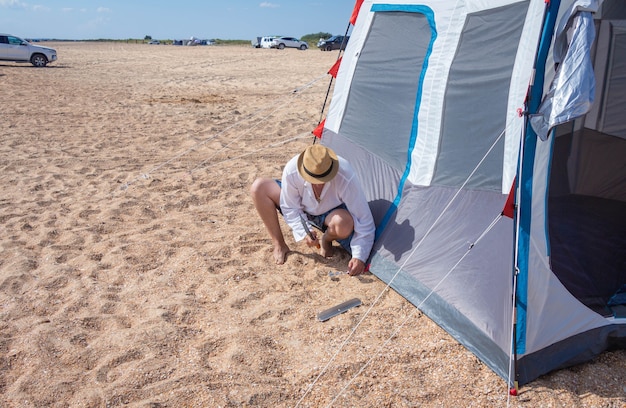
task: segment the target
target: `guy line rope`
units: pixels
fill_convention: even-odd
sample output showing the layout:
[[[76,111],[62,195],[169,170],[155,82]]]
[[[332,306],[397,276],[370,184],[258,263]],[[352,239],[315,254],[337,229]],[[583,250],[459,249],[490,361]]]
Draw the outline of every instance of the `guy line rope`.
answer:
[[[308,387],[295,406],[298,407],[325,373],[377,303],[390,287],[397,276],[441,219],[477,170],[494,148],[505,132],[503,131],[498,137],[461,186],[409,255],[405,261],[382,290],[326,364],[318,375]],[[252,130],[261,123],[267,120],[275,113],[288,104],[287,97],[283,97],[268,108],[260,109],[250,116],[234,123],[221,131],[203,140],[186,150],[157,165],[148,171],[138,176],[121,186],[120,190],[125,190],[140,179],[145,179],[158,170],[193,151],[230,130],[235,128],[246,122],[258,117],[264,112],[272,108],[270,112],[249,128],[212,155],[211,157],[222,151]],[[397,327],[384,343],[380,345],[365,364],[359,370],[341,389],[328,405],[329,408],[382,351],[385,346],[392,340],[412,317],[419,311],[421,307],[458,266],[480,240],[495,226],[502,215],[498,215],[479,237],[475,240],[457,262],[440,280],[420,303]],[[208,167],[228,161],[236,160],[253,154],[309,136],[310,131],[244,154],[209,165]],[[300,96],[302,91],[308,89],[320,80],[326,77],[326,73],[291,92],[291,96]],[[190,173],[205,165],[209,157],[191,169]]]
[[[461,192],[504,135],[506,130],[503,130],[465,180],[451,199],[431,225],[425,234],[415,246],[404,262],[395,273],[350,332],[342,343],[336,350],[319,374],[307,388],[296,404],[296,408],[301,404],[304,399],[312,390],[321,377],[325,374],[329,367],[352,337],[374,307],[388,290],[395,279],[443,217]],[[461,257],[430,291],[414,310],[408,315],[392,333],[384,343],[380,345],[377,349],[358,371],[339,391],[326,407],[331,407],[343,393],[355,380],[372,362],[382,351],[385,346],[392,340],[412,317],[420,310],[422,306],[440,286],[451,274],[470,252],[493,228],[504,215],[498,214],[479,236],[479,237],[472,242],[466,251]]]

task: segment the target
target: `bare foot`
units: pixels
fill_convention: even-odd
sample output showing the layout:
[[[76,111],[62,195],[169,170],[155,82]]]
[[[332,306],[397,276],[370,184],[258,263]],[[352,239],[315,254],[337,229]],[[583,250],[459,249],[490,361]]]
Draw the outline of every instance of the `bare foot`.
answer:
[[[289,247],[285,246],[278,246],[280,247],[275,247],[273,251],[273,254],[276,264],[281,265],[285,262],[287,255],[290,251]]]
[[[323,236],[321,240],[321,244],[320,253],[323,257],[328,258],[332,257],[334,254],[334,248],[332,245],[332,241],[327,241]]]

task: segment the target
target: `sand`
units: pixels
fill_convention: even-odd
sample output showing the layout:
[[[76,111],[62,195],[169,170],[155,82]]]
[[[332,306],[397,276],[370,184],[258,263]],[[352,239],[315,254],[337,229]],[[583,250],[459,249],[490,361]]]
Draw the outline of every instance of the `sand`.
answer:
[[[257,176],[279,177],[284,162],[313,141],[312,131],[319,122],[330,79],[326,73],[338,55],[334,52],[254,49],[242,46],[180,47],[148,44],[54,42],[60,59],[45,70],[23,64],[0,63],[0,186],[0,407],[496,407],[626,407],[626,350],[608,352],[589,363],[552,373],[520,389],[519,397],[509,397],[505,382],[403,298],[388,289],[373,275],[328,277],[329,271],[344,270],[349,259],[344,252],[326,260],[301,243],[295,243],[287,227],[281,223],[292,251],[284,266],[273,264],[270,242],[249,198],[249,186]],[[322,324],[316,317],[319,312],[354,297],[364,304]]]

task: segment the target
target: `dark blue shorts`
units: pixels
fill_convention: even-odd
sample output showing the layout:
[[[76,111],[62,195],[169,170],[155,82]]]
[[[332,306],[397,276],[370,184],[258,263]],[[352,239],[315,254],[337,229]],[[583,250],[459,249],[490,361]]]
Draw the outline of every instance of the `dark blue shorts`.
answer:
[[[346,204],[342,204],[322,214],[318,215],[312,215],[305,212],[308,220],[311,225],[323,232],[325,232],[327,228],[325,224],[325,220],[328,215],[333,211],[339,209],[344,209],[348,210]],[[350,244],[352,237],[354,233],[352,232],[349,237],[337,241],[347,252],[351,254]],[[275,181],[282,187],[281,180],[276,179]],[[277,210],[282,214],[282,212],[279,206],[277,206]]]

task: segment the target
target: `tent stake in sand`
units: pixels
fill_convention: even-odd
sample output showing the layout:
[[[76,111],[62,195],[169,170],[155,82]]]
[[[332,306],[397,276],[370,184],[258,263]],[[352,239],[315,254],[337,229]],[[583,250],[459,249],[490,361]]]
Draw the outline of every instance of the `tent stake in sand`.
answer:
[[[337,315],[341,314],[354,307],[361,305],[361,300],[357,298],[352,298],[354,299],[349,300],[338,305],[330,308],[323,311],[318,314],[318,319],[323,322]]]

